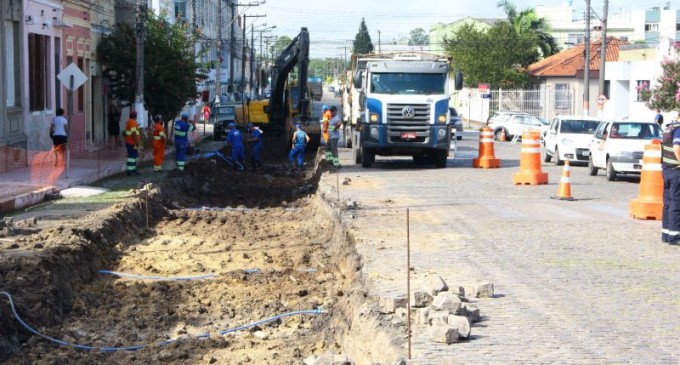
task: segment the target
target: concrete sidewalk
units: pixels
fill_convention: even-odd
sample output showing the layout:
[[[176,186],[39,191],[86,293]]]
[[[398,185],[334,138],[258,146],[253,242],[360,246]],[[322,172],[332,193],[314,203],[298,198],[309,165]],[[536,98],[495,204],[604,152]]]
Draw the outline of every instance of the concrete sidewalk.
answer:
[[[71,157],[68,162],[67,167],[54,166],[54,159],[45,158],[46,162],[36,166],[30,166],[12,169],[8,171],[0,173],[0,213],[13,211],[42,202],[46,195],[77,186],[88,185],[106,178],[126,172],[126,150],[123,146],[113,149],[104,147],[96,150],[78,152],[76,157]],[[153,160],[151,148],[143,150],[138,161],[139,165],[146,164]],[[196,144],[207,138],[212,138],[212,128],[204,132],[200,123],[196,139]],[[175,154],[171,143],[167,143],[170,148],[166,152],[166,161]],[[34,155],[51,154],[51,151],[35,152]]]
[[[66,166],[58,166],[43,164],[39,166],[31,166],[13,169],[0,174],[0,213],[8,212],[37,204],[43,201],[46,195],[79,185],[86,185],[126,171],[126,153],[123,147],[115,149],[105,149],[84,153],[79,153],[77,158],[69,158]],[[144,153],[143,157],[148,161],[148,153]],[[40,152],[40,154],[47,154],[52,152]],[[139,161],[144,162],[144,158]]]

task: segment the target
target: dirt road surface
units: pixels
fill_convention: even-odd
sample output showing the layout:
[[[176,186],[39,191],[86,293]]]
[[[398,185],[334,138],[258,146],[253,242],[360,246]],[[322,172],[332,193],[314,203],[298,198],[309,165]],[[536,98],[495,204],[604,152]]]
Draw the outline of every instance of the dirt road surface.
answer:
[[[351,240],[337,218],[337,203],[316,194],[319,176],[329,168],[308,153],[307,167],[302,174],[291,174],[284,153],[267,152],[263,169],[237,172],[214,157],[192,159],[183,173],[144,174],[140,178],[124,176],[102,182],[111,191],[91,197],[57,200],[15,215],[11,228],[0,241],[0,292],[0,347],[0,359],[10,364],[144,364],[167,363],[206,364],[302,364],[305,360],[324,356],[331,360],[351,357],[341,349],[366,347],[367,338],[384,350],[391,348],[400,327],[361,308],[366,300],[359,273],[361,265]],[[363,360],[386,364],[399,362],[399,351],[356,352]],[[8,305],[11,294],[16,314]],[[28,326],[41,334],[30,333]]]

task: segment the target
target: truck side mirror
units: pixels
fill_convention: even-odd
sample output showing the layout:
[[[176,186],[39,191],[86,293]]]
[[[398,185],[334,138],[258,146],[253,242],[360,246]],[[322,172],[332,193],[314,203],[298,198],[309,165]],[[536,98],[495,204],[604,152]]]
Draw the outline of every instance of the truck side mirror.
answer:
[[[455,83],[454,81],[455,86],[455,90],[461,90],[463,87],[463,75],[462,71],[456,71],[455,76]]]
[[[361,71],[357,71],[354,76],[353,81],[355,88],[360,89],[361,89],[362,85],[361,83],[362,79],[362,73]]]

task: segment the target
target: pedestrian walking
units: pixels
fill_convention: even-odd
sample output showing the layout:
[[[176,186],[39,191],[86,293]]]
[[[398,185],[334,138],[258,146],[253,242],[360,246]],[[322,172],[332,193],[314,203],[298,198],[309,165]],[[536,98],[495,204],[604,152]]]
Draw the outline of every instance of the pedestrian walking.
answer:
[[[662,160],[663,194],[662,229],[662,241],[671,245],[680,245],[680,123],[675,122],[666,126],[662,138]]]
[[[68,120],[64,116],[65,112],[62,108],[58,108],[56,112],[56,116],[51,120],[49,134],[53,142],[53,150],[55,154],[55,166],[63,165],[65,160],[64,158],[64,154],[67,141],[68,131]]]
[[[209,121],[211,113],[211,109],[208,104],[205,104],[202,108],[202,112],[204,123],[209,123]]]
[[[175,121],[173,133],[174,137],[176,166],[178,171],[184,171],[187,148],[192,143],[192,131],[195,129],[193,124],[189,122],[189,113],[183,112],[181,115],[181,119]]]
[[[331,113],[327,105],[323,105],[321,109],[322,111],[322,134],[324,145],[324,150],[325,154],[324,156],[326,160],[330,161],[332,156],[330,147],[329,142],[329,132],[328,130],[329,122],[332,117]]]
[[[291,150],[289,154],[289,159],[291,163],[291,169],[295,171],[296,168],[303,169],[305,146],[309,142],[310,138],[302,129],[301,123],[296,125],[296,130],[293,135],[292,140],[292,146]]]
[[[340,167],[339,161],[338,148],[338,144],[340,137],[340,129],[342,126],[342,120],[337,110],[336,106],[331,106],[330,109],[331,117],[328,128],[329,130],[329,140],[331,156],[331,161],[334,167]]]
[[[657,115],[656,113],[654,120],[660,127],[663,127],[664,119],[663,114],[662,116],[661,111],[658,107],[656,110]]]
[[[251,164],[254,170],[262,166],[261,155],[263,147],[262,134],[260,130],[253,125],[253,123],[248,123],[247,127],[248,129],[247,142],[249,146]]]
[[[121,114],[119,110],[114,103],[109,104],[108,114],[107,129],[109,137],[109,142],[110,148],[115,149],[120,145],[120,137],[121,133],[120,128],[120,118]]]
[[[127,175],[138,175],[137,167],[137,163],[139,155],[139,152],[142,148],[142,144],[140,128],[136,120],[137,118],[137,111],[131,111],[124,131],[125,137],[125,144],[127,152],[127,164],[126,171]]]
[[[227,135],[227,145],[231,150],[231,157],[235,162],[239,162],[245,166],[245,148],[243,142],[243,137],[233,121],[228,124],[230,129]]]
[[[153,172],[162,172],[162,166],[164,159],[165,155],[166,141],[165,135],[164,128],[161,115],[153,115],[154,124],[152,137],[153,153]]]

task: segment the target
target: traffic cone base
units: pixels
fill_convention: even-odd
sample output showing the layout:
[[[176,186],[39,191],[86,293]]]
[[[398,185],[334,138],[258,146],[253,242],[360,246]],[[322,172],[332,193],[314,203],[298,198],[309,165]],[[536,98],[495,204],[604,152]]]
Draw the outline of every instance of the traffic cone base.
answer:
[[[573,197],[571,196],[570,177],[570,165],[568,160],[566,160],[564,166],[557,193],[554,199],[567,200],[573,200]]]
[[[631,199],[629,211],[632,218],[644,220],[661,220],[663,207],[663,202],[644,201],[636,198],[637,199]]]
[[[524,172],[520,171],[513,175],[513,183],[516,185],[540,185],[548,183],[548,174],[543,172]]]
[[[631,199],[629,207],[629,215],[633,218],[647,220],[661,220],[663,207],[663,179],[661,165],[661,142],[657,139],[653,139],[645,147],[643,158],[643,164],[640,178],[639,189],[639,194],[637,198]]]
[[[484,156],[482,157],[473,159],[473,167],[478,168],[499,168],[500,166],[500,159],[494,157]]]
[[[541,171],[540,148],[540,133],[531,131],[529,132],[524,132],[522,136],[522,143],[520,161],[520,171],[513,175],[513,183],[516,185],[536,185],[547,184],[548,180],[548,174]]]
[[[494,156],[494,152],[493,131],[488,127],[485,126],[480,129],[479,154],[477,158],[473,159],[473,167],[478,168],[499,168],[501,164],[499,159]]]

